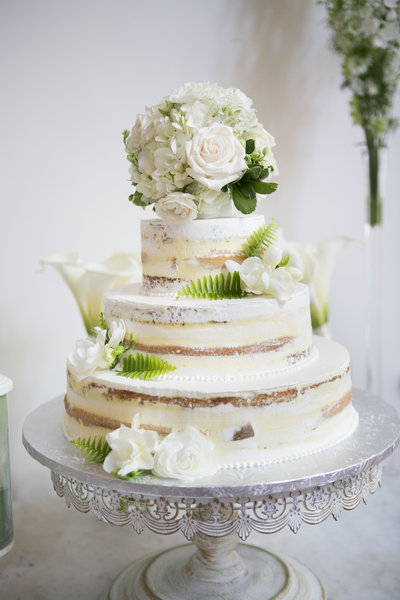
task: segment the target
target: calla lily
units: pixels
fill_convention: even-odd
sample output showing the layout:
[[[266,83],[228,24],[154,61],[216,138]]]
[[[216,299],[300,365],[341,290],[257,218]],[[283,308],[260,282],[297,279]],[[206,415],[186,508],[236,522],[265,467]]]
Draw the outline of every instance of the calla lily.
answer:
[[[89,335],[93,334],[94,328],[98,323],[100,313],[103,311],[103,294],[108,290],[122,285],[132,278],[140,278],[140,261],[138,255],[120,252],[115,252],[106,260],[100,263],[84,264],[78,253],[74,252],[66,252],[64,253],[53,253],[45,259],[40,261],[42,267],[49,265],[56,269],[68,285],[76,300],[86,329]]]
[[[328,239],[316,245],[287,242],[280,233],[280,237],[279,244],[284,248],[284,254],[290,254],[289,266],[295,267],[301,270],[303,274],[303,282],[309,286],[312,325],[314,329],[320,329],[328,322],[329,314],[329,304],[331,276],[338,257],[342,250],[353,240],[350,238],[342,236]]]

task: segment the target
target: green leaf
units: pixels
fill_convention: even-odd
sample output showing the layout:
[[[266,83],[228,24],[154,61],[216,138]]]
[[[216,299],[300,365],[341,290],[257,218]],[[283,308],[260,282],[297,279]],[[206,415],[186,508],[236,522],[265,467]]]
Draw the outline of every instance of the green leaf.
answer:
[[[127,474],[128,475],[119,475],[118,473],[118,469],[113,471],[112,470],[112,474],[124,480],[131,481],[135,479],[141,474],[145,472],[143,469],[137,469],[137,470]],[[127,506],[126,505],[121,499],[120,508],[119,510],[123,510]]]
[[[126,141],[130,134],[130,131],[126,129],[125,128],[122,134],[123,136],[123,141],[126,146]]]
[[[273,168],[271,167],[266,167],[261,170],[261,171],[259,179],[262,180],[263,180],[270,175],[271,171],[273,171]]]
[[[255,149],[255,141],[252,139],[250,139],[246,141],[246,154],[252,154]]]
[[[144,355],[138,352],[135,356],[123,357],[123,366],[122,371],[116,373],[117,375],[127,377],[134,379],[136,378],[144,380],[152,379],[169,372],[174,371],[176,367],[157,356],[153,355]]]
[[[282,259],[278,265],[277,264],[276,268],[283,267],[287,265],[290,259],[290,254],[286,254]]]
[[[276,241],[277,231],[276,225],[273,219],[267,226],[263,226],[251,234],[243,247],[243,251],[247,257],[256,256],[261,258],[264,253],[265,249]]]
[[[188,284],[177,293],[177,298],[182,298],[186,297],[206,299],[212,300],[225,299],[241,298],[246,295],[241,288],[239,272],[235,270],[234,274],[228,273],[226,277],[223,273],[213,276],[205,277],[194,282]]]
[[[159,108],[159,112],[163,115],[165,116],[169,116],[171,111],[175,104],[167,100],[166,103],[166,107],[164,108]]]
[[[256,192],[260,194],[269,194],[273,192],[277,189],[278,185],[278,184],[273,182],[253,181],[253,186]]]
[[[255,210],[257,202],[255,195],[252,199],[246,197],[238,188],[236,185],[232,187],[232,196],[234,204],[237,209],[244,214],[249,214]]]
[[[105,319],[104,314],[105,313],[101,312],[98,319],[98,326],[102,329],[108,329],[108,326]]]
[[[259,164],[248,169],[243,177],[243,179],[248,180],[258,180],[260,177],[263,170],[261,166]]]
[[[111,448],[106,441],[101,438],[97,439],[95,436],[93,439],[90,436],[88,439],[82,438],[78,438],[74,440],[71,440],[71,445],[72,444],[83,453],[85,453],[88,459],[93,462],[99,463],[103,463],[107,455],[111,452]]]
[[[237,189],[239,189],[240,193],[244,195],[248,199],[252,200],[256,198],[256,194],[253,185],[254,182],[250,182],[242,181],[241,182],[237,184]]]
[[[128,198],[129,201],[138,206],[145,208],[147,205],[146,203],[141,200],[143,194],[137,191],[135,193],[130,195]]]

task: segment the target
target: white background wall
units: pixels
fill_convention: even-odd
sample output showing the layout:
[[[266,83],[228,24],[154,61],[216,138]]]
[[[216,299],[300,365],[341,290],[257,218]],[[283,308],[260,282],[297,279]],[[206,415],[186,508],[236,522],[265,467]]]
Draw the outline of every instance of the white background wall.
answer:
[[[87,261],[103,260],[115,249],[138,251],[140,210],[126,200],[131,191],[121,132],[133,124],[137,113],[187,81],[210,81],[240,88],[252,98],[263,124],[277,139],[276,155],[280,171],[278,192],[258,205],[260,210],[283,226],[289,239],[316,242],[331,236],[344,234],[362,241],[364,216],[364,178],[360,154],[361,131],[352,125],[348,110],[348,93],[340,90],[340,59],[329,49],[329,33],[324,22],[324,9],[313,0],[147,0],[87,1],[5,0],[0,7],[1,136],[0,187],[1,215],[0,371],[13,379],[15,387],[9,399],[14,495],[19,498],[27,481],[33,480],[50,494],[49,474],[29,457],[21,445],[21,429],[25,416],[39,404],[65,391],[65,359],[76,339],[83,336],[83,327],[74,301],[61,278],[51,269],[39,274],[38,260],[57,250],[78,250]],[[384,241],[384,299],[383,332],[384,396],[388,401],[399,404],[399,242],[400,132],[390,138]],[[361,242],[354,242],[341,256],[332,280],[331,321],[334,338],[348,346],[352,356],[354,381],[359,388],[364,386],[364,341],[365,311],[364,250]]]

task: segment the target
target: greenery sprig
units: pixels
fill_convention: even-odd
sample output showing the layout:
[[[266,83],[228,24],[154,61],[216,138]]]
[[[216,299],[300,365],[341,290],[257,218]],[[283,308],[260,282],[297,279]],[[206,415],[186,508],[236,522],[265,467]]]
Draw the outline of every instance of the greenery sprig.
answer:
[[[152,379],[175,370],[175,366],[154,355],[144,355],[138,352],[135,356],[124,357],[122,371],[117,372],[117,375],[132,378],[137,378],[145,380]]]
[[[222,273],[212,276],[200,278],[188,284],[177,293],[177,298],[190,297],[195,298],[212,300],[241,298],[246,295],[241,286],[239,272],[234,270],[233,276],[229,271],[226,276]]]
[[[277,237],[277,227],[273,218],[267,226],[263,226],[250,235],[243,247],[244,254],[248,257],[256,256],[261,258],[266,248],[275,242]]]
[[[379,169],[380,155],[379,150],[386,146],[387,134],[396,128],[399,120],[392,117],[393,101],[400,76],[400,3],[393,0],[378,1],[372,0],[319,0],[320,4],[326,5],[328,23],[332,30],[332,41],[334,49],[342,56],[343,87],[349,89],[352,93],[350,104],[351,115],[355,124],[362,127],[368,152],[369,196],[369,222],[372,227],[382,223],[382,199],[380,195]]]
[[[107,442],[101,438],[97,439],[95,436],[93,439],[90,436],[88,439],[82,438],[78,438],[74,440],[71,440],[71,444],[75,446],[79,450],[87,456],[88,460],[97,463],[103,463],[108,454],[111,452],[111,448]]]
[[[221,191],[227,191],[237,209],[244,214],[249,214],[255,210],[257,202],[257,194],[265,195],[273,192],[279,187],[277,183],[264,181],[272,172],[273,166],[264,167],[263,162],[263,158],[268,150],[266,149],[262,152],[256,150],[255,143],[253,139],[246,140],[246,154],[245,158],[248,168],[240,179],[223,187]]]

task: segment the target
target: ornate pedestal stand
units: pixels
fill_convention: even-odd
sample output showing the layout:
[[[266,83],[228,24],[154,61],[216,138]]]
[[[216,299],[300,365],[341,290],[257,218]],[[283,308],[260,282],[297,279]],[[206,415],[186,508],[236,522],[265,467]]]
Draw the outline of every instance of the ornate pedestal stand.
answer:
[[[147,527],[158,534],[169,534],[180,531],[195,544],[179,546],[146,560],[133,563],[118,576],[110,591],[110,600],[201,600],[205,599],[254,600],[320,600],[326,597],[320,582],[308,569],[292,559],[279,557],[252,546],[240,544],[235,549],[239,536],[244,542],[253,530],[263,533],[274,533],[287,526],[296,533],[303,522],[317,525],[331,515],[338,520],[342,509],[351,510],[375,491],[380,482],[382,461],[395,449],[400,437],[400,420],[393,408],[364,392],[356,391],[354,401],[360,416],[360,426],[350,438],[326,451],[299,459],[265,467],[220,470],[212,477],[189,483],[144,476],[131,483],[106,475],[101,465],[90,463],[65,439],[61,429],[63,410],[62,398],[57,398],[35,410],[26,420],[23,433],[24,446],[33,457],[51,470],[55,492],[81,512],[92,512],[100,519],[117,526],[130,525],[139,534]]]

